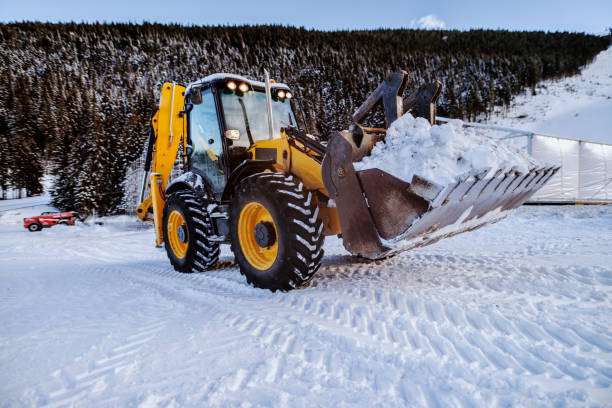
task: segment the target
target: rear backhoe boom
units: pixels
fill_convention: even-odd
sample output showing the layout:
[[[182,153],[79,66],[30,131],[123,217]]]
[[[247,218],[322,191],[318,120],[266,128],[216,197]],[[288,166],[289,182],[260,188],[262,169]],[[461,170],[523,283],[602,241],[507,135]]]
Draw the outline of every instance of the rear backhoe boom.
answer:
[[[144,221],[154,221],[156,246],[163,245],[162,216],[165,200],[165,191],[177,158],[179,147],[183,148],[183,157],[186,157],[186,127],[184,111],[184,99],[185,87],[172,83],[165,83],[162,87],[159,108],[152,119],[152,132],[147,151],[147,163],[142,187],[141,202],[137,210],[137,215]],[[150,194],[147,198],[143,196],[148,182],[150,187]],[[152,171],[149,171],[149,163],[152,164]]]

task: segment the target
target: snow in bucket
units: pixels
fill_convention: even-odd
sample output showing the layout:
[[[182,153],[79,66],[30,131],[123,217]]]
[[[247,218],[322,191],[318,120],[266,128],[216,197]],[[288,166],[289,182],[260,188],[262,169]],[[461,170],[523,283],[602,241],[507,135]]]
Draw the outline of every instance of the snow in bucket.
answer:
[[[356,171],[375,168],[385,171],[409,183],[415,174],[437,184],[443,185],[451,183],[457,178],[471,171],[480,171],[488,169],[495,172],[499,169],[508,170],[514,166],[521,174],[538,165],[526,152],[488,137],[470,128],[464,128],[461,120],[455,120],[443,125],[430,125],[428,121],[422,118],[415,118],[407,113],[392,123],[387,132],[385,140],[375,144],[370,156],[364,157],[362,161],[355,164]]]

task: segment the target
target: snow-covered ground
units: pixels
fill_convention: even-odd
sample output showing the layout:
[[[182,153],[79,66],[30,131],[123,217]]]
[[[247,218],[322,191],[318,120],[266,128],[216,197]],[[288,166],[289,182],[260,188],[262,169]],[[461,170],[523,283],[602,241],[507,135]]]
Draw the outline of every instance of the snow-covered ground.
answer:
[[[543,81],[536,88],[536,93],[533,97],[530,90],[512,99],[512,106],[506,111],[498,111],[487,123],[526,130],[549,135],[600,142],[612,143],[612,47],[598,55],[593,63],[585,67],[579,75],[555,81]]]
[[[25,198],[21,199],[0,200],[0,212],[7,213],[11,210],[17,210],[21,209],[37,207],[34,211],[38,211],[40,207],[45,205],[49,203],[50,199],[48,195],[44,194]],[[52,207],[49,207],[49,211],[54,210]],[[6,223],[6,216],[0,219],[0,221],[4,218]]]
[[[327,256],[311,287],[284,294],[249,287],[232,262],[232,256],[225,247],[220,268],[206,273],[180,274],[172,270],[164,251],[153,246],[153,232],[129,216],[107,219],[104,225],[57,226],[34,234],[22,228],[21,217],[39,213],[47,207],[33,207],[0,212],[0,406],[137,406],[141,407],[280,406],[412,406],[612,406],[612,206],[597,207],[523,207],[502,222],[381,261],[369,262],[347,255],[336,237],[326,240]]]

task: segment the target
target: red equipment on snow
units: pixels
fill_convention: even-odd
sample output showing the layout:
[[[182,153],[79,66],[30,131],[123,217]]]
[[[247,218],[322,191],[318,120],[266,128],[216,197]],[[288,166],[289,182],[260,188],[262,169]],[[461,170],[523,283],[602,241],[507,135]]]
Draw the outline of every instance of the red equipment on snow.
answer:
[[[74,225],[78,215],[76,212],[68,211],[70,212],[44,212],[39,216],[30,217],[24,218],[24,228],[26,228],[32,232],[40,231],[44,228],[48,228],[57,224],[70,225]]]

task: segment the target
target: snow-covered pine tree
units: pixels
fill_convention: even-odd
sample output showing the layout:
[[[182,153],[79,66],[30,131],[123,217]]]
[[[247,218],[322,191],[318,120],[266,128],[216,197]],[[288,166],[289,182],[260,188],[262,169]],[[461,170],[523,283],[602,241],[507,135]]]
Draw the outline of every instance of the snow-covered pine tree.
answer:
[[[96,105],[89,109],[91,116],[86,137],[88,146],[87,155],[77,179],[76,204],[77,210],[83,214],[91,214],[96,211],[102,214],[106,213],[105,196],[109,193],[107,179],[109,160],[109,145],[108,140],[103,129],[104,122],[103,118]]]
[[[9,137],[13,138],[14,149],[11,153],[13,156],[11,172],[13,180],[14,187],[18,189],[25,189],[28,195],[38,194],[42,192],[42,185],[40,181],[43,174],[43,168],[41,156],[40,147],[37,142],[38,130],[36,124],[36,111],[35,102],[32,97],[31,84],[26,76],[22,75],[17,78],[16,95],[22,95],[13,102],[15,109],[15,119],[14,126]]]

